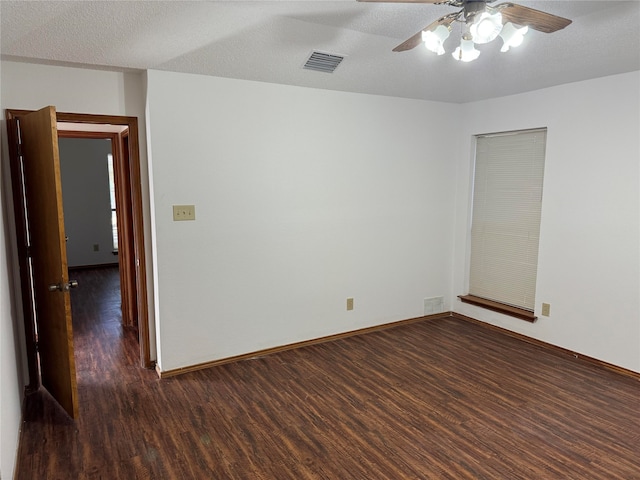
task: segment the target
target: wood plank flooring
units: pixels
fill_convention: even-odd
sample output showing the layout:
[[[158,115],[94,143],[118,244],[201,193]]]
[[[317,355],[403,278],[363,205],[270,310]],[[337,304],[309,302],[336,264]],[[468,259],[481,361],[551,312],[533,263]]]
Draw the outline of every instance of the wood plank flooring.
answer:
[[[81,272],[80,288],[72,294],[81,417],[73,423],[42,390],[27,399],[16,479],[538,479],[640,479],[640,381],[602,369],[453,317],[422,322],[159,380],[154,372],[139,368],[135,334],[120,327],[117,269]]]

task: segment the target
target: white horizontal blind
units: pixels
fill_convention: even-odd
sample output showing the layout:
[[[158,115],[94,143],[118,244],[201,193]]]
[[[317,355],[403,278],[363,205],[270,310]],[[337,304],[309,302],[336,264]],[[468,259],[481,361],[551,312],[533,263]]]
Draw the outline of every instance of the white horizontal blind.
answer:
[[[472,219],[470,280],[469,294],[534,311],[534,309],[545,151],[546,139],[546,129],[529,131],[521,131],[504,134],[480,136],[476,137],[476,156]]]

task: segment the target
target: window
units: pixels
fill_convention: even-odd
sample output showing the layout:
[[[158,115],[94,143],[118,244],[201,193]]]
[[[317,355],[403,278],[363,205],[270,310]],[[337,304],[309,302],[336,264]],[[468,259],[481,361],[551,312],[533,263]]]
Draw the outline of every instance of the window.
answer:
[[[111,216],[112,232],[112,246],[114,254],[118,252],[118,232],[117,225],[116,204],[115,183],[114,176],[113,155],[111,154],[107,154],[110,195]]]
[[[469,295],[461,296],[461,300],[529,320],[534,321],[535,294],[546,137],[546,129],[477,136],[473,196],[469,282]]]

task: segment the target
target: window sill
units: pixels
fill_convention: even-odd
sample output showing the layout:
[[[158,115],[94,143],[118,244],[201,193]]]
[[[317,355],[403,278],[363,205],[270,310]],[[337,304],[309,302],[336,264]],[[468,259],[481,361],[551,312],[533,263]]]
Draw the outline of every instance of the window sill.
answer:
[[[467,303],[514,317],[531,322],[535,322],[537,318],[532,311],[494,301],[471,295],[462,295],[458,296],[463,303]]]

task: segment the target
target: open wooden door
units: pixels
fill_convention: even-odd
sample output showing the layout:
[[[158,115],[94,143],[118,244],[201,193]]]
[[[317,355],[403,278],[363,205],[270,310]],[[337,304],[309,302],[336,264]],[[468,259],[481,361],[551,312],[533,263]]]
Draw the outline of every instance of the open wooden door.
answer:
[[[76,284],[69,282],[65,238],[56,113],[55,108],[50,106],[21,117],[19,122],[20,130],[22,164],[29,242],[29,254],[31,258],[38,346],[42,384],[73,419],[78,416],[78,397],[73,342],[71,307],[69,288]]]

